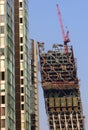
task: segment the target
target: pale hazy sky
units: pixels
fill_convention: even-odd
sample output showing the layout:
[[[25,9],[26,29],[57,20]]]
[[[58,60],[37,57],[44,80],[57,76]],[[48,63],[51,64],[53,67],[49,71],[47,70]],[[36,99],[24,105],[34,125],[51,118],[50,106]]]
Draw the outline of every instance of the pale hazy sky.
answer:
[[[29,17],[30,23],[30,38],[37,40],[35,41],[40,41],[45,42],[45,47],[47,50],[51,48],[53,43],[63,43],[63,42],[60,25],[58,19],[58,17],[56,7],[56,3],[58,3],[59,4],[62,17],[65,30],[67,26],[68,31],[69,29],[70,35],[69,33],[71,42],[69,44],[73,46],[75,56],[77,59],[78,77],[80,81],[80,87],[82,102],[84,115],[86,116],[85,125],[86,123],[86,130],[87,130],[88,126],[88,40],[88,0],[29,0],[30,4],[29,10],[30,18]],[[40,130],[49,130],[48,127],[47,116],[46,116],[44,103],[43,92],[40,83],[39,88],[39,99],[40,117]]]

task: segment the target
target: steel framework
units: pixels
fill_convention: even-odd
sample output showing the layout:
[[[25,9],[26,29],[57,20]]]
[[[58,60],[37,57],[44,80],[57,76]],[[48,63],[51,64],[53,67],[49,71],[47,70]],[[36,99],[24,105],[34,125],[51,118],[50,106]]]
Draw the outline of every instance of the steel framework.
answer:
[[[49,126],[50,130],[84,130],[84,118],[82,110],[82,106],[80,92],[79,79],[78,81],[77,73],[76,60],[74,57],[73,50],[72,46],[68,46],[68,53],[66,53],[65,54],[64,45],[60,44],[54,44],[51,50],[46,53],[44,51],[44,43],[38,43],[39,53],[40,61],[41,69],[40,67],[41,73],[42,87],[44,92],[44,96],[45,102],[46,111],[48,118]]]

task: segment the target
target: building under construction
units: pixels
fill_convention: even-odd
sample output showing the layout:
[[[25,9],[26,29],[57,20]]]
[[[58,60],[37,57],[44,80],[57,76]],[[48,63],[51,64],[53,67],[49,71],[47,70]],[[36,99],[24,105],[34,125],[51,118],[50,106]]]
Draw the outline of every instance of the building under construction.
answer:
[[[80,90],[79,81],[77,75],[76,58],[75,60],[73,52],[73,48],[74,47],[60,44],[54,44],[52,48],[52,49],[45,53],[44,50],[44,43],[38,43],[39,53],[41,69],[41,74],[42,86],[44,94],[45,104],[46,112],[48,117],[49,129],[52,130],[85,130],[84,125],[84,118],[83,114],[82,105],[80,94]],[[66,52],[65,50],[67,47],[68,51]]]

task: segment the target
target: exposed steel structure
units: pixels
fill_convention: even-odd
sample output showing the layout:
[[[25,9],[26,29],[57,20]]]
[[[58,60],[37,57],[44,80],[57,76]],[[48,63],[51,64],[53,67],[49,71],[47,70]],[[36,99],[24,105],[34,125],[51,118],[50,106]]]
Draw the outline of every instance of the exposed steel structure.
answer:
[[[64,45],[60,44],[54,44],[51,50],[45,53],[44,50],[44,43],[38,43],[39,53],[41,69],[41,74],[42,86],[44,93],[45,104],[47,116],[48,116],[49,128],[51,130],[85,130],[84,125],[84,118],[82,110],[82,106],[80,94],[80,90],[79,81],[77,75],[76,59],[74,57],[73,50],[72,46],[68,46],[68,53],[65,53],[65,50]]]

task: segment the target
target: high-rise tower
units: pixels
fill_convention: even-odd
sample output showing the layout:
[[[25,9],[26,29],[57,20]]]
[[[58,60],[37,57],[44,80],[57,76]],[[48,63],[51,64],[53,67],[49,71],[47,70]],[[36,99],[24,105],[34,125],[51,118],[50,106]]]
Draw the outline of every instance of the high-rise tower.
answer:
[[[29,18],[28,12],[29,4],[29,0],[15,0],[14,3],[14,12],[15,18],[14,16],[15,24],[15,82],[16,86],[15,89],[16,95],[15,93],[16,105],[16,130],[29,130],[30,128],[30,91],[29,70],[29,26],[28,22]]]
[[[0,129],[11,130],[15,130],[15,128],[21,130],[25,130],[23,129],[29,130],[30,126],[30,117],[29,115],[30,109],[29,101],[30,101],[29,74],[29,36],[29,32],[28,17],[29,19],[28,12],[28,1],[26,0],[0,0]]]
[[[80,90],[79,81],[77,75],[76,60],[74,57],[73,50],[72,46],[67,46],[68,48],[68,52],[65,51],[65,45],[59,44],[55,44],[53,45],[53,49],[49,51],[46,54],[44,51],[44,43],[39,43],[38,45],[39,49],[40,63],[41,67],[41,71],[42,87],[43,87],[45,103],[46,111],[48,118],[49,126],[50,130],[85,130],[84,125],[84,118],[83,114],[81,98],[80,94]]]
[[[15,130],[15,80],[14,67],[15,69],[14,62],[14,0],[0,0],[0,130]]]

